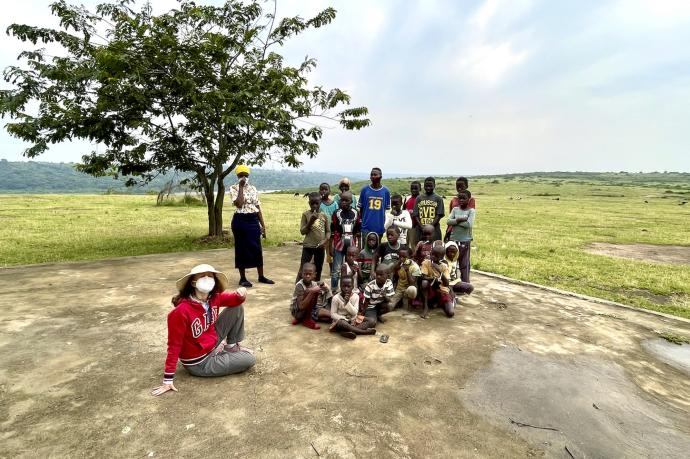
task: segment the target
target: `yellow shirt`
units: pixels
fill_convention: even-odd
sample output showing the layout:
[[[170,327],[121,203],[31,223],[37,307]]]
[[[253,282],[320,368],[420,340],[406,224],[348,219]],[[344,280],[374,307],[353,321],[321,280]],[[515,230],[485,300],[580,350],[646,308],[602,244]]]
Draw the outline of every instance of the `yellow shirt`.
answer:
[[[430,259],[425,259],[421,266],[421,273],[425,276],[434,278],[438,280],[439,284],[439,291],[446,293],[450,293],[449,288],[443,285],[441,281],[442,276],[449,280],[449,267],[444,263],[438,263],[437,266],[441,269],[434,268]]]

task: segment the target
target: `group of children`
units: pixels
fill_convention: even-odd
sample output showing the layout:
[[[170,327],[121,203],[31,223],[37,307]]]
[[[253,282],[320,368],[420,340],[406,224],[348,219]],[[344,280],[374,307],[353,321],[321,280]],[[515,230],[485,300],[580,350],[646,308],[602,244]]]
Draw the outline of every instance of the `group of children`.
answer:
[[[435,178],[427,177],[422,185],[416,181],[411,182],[409,196],[404,200],[400,194],[393,194],[381,184],[382,174],[380,168],[372,168],[370,176],[371,183],[362,189],[358,198],[351,193],[349,179],[339,181],[339,193],[332,198],[329,184],[321,183],[318,193],[309,193],[309,209],[302,214],[300,230],[304,237],[302,255],[291,305],[294,326],[300,323],[308,328],[319,329],[318,322],[329,322],[331,330],[351,339],[362,334],[376,334],[376,324],[385,321],[383,315],[402,305],[410,310],[419,306],[423,318],[428,317],[430,307],[440,307],[447,317],[453,317],[457,294],[470,294],[473,290],[470,280],[470,249],[475,213],[475,201],[468,189],[468,180],[460,176],[456,182],[457,195],[450,200],[447,219],[442,197],[435,193]],[[321,280],[324,262],[330,265],[330,285]],[[442,222],[446,228],[442,237]]]

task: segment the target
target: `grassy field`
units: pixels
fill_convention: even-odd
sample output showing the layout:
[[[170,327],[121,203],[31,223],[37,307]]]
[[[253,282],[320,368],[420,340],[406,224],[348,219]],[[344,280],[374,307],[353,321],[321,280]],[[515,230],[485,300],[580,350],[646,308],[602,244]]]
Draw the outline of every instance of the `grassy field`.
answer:
[[[642,262],[587,253],[583,248],[591,242],[667,244],[690,246],[690,205],[678,205],[690,197],[690,184],[608,184],[578,180],[509,177],[472,180],[471,187],[478,208],[472,264],[473,268],[690,318],[690,266]],[[0,266],[76,260],[88,260],[121,256],[215,248],[220,245],[199,242],[206,231],[206,208],[197,206],[155,206],[155,196],[79,195],[0,195]],[[304,198],[282,194],[264,194],[262,198],[268,229],[267,245],[275,245],[288,240],[300,239],[298,228],[300,213],[307,208]],[[455,182],[451,179],[439,179],[438,193],[452,196]],[[408,189],[407,180],[389,180],[383,182],[395,192]],[[232,215],[229,208],[225,215],[226,228]]]

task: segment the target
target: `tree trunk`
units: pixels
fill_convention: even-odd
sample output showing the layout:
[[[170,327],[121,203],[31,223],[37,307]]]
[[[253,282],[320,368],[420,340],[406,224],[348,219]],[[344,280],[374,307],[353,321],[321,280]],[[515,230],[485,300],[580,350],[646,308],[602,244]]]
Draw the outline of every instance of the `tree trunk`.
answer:
[[[216,232],[215,235],[222,236],[223,224],[223,211],[225,188],[224,183],[222,178],[219,178],[217,186],[218,190],[215,199],[214,211],[215,219],[215,228]]]
[[[217,231],[217,218],[215,206],[215,200],[214,191],[212,187],[208,187],[205,191],[208,219],[208,236],[218,236],[222,235],[222,231]],[[221,227],[222,225],[222,215],[221,217]]]

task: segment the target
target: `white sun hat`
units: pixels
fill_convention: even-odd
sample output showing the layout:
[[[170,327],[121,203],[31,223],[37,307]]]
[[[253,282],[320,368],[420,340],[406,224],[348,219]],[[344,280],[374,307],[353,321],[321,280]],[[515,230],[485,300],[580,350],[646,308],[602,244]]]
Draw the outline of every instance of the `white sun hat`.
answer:
[[[181,278],[177,280],[176,285],[178,291],[182,292],[187,283],[188,279],[194,275],[206,272],[211,272],[215,274],[215,277],[222,291],[223,290],[227,290],[229,282],[227,276],[222,272],[217,270],[212,266],[208,264],[199,264],[201,265],[194,266],[188,274]]]

